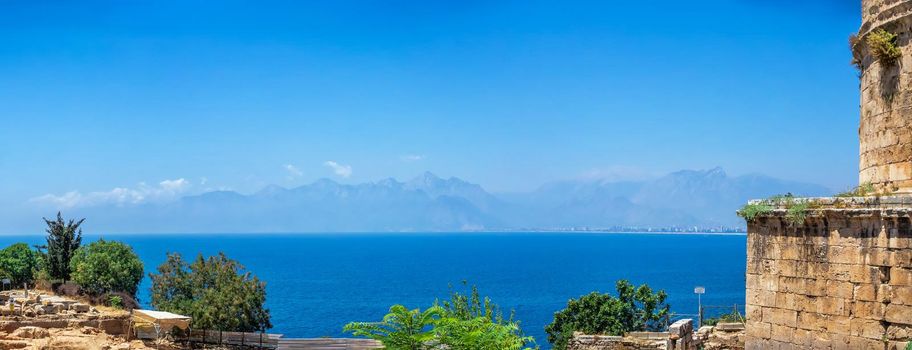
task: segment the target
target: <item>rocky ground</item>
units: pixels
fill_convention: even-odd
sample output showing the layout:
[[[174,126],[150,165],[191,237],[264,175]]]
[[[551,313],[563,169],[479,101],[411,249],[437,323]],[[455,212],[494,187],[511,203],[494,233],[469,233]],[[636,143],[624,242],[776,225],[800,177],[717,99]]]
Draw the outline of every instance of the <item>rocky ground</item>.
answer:
[[[44,291],[20,291],[0,291],[0,350],[12,349],[41,350],[47,349],[112,350],[143,349],[160,349],[165,350],[180,349],[171,344],[163,342],[159,344],[137,340],[128,340],[130,316],[126,311],[103,307],[93,307],[83,301],[56,296]]]

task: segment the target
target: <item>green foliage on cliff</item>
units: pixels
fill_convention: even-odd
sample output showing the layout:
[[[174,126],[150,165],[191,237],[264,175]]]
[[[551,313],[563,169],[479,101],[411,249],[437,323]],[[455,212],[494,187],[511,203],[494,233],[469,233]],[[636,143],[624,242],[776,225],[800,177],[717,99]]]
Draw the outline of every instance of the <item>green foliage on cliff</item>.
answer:
[[[548,341],[558,350],[566,349],[568,343],[575,331],[592,334],[622,335],[627,332],[636,331],[655,331],[660,330],[663,320],[668,316],[670,307],[665,301],[668,295],[663,291],[654,292],[647,284],[635,287],[626,280],[619,280],[616,284],[617,296],[595,292],[583,296],[578,299],[571,299],[564,310],[555,313],[553,322],[544,328],[548,334]]]
[[[892,64],[901,57],[901,52],[896,43],[896,35],[883,29],[877,29],[867,35],[866,42],[873,56],[884,65]]]
[[[220,253],[216,256],[205,258],[200,254],[192,264],[187,264],[177,252],[168,255],[166,262],[159,266],[156,273],[151,273],[151,305],[158,309],[185,315],[192,317],[195,328],[200,329],[253,332],[265,330],[272,327],[269,311],[265,306],[266,297],[265,284],[249,272],[245,271],[242,265]]]
[[[39,268],[40,260],[39,254],[24,243],[17,243],[0,250],[0,277],[9,278],[13,286],[17,287],[21,287],[23,283],[32,284]]]
[[[482,298],[474,286],[470,294],[466,295],[452,290],[450,299],[442,302],[436,301],[435,305],[423,311],[416,309],[410,310],[401,305],[394,305],[380,322],[353,322],[345,326],[344,330],[356,336],[362,336],[381,341],[388,350],[427,350],[443,348],[453,350],[519,350],[527,346],[534,346],[534,340],[530,337],[524,336],[517,322],[503,318],[500,308],[487,297]]]
[[[124,243],[100,239],[77,250],[71,260],[72,280],[79,285],[82,291],[90,295],[99,295],[111,292],[123,292],[135,296],[139,282],[143,276],[143,264],[137,255],[133,252],[132,248]]]
[[[70,267],[70,261],[76,250],[80,247],[82,238],[82,231],[79,227],[86,219],[64,221],[59,211],[55,220],[43,219],[47,225],[46,233],[47,232],[46,244],[43,248],[47,249],[44,267],[48,276],[52,279],[62,280],[65,282],[69,280],[71,272]]]

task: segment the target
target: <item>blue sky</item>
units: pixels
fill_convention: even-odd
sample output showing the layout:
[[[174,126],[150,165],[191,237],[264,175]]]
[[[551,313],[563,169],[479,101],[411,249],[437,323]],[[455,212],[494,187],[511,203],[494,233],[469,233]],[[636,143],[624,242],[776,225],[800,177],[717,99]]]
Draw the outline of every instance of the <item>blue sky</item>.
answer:
[[[170,190],[229,188],[248,193],[268,184],[295,186],[324,177],[354,183],[390,177],[408,179],[426,170],[479,183],[496,192],[529,190],[551,180],[584,177],[642,177],[682,169],[725,168],[730,174],[759,173],[843,189],[857,182],[858,83],[845,40],[860,25],[858,2],[820,1],[726,1],[667,1],[310,1],[157,1],[65,2],[5,1],[0,8],[0,206],[16,206],[40,195],[145,188],[147,195],[168,195]]]

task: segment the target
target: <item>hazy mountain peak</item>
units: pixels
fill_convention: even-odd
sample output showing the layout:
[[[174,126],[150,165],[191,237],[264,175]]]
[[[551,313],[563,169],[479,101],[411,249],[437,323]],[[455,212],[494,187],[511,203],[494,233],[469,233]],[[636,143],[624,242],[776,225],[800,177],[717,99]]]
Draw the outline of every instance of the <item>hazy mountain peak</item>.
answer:
[[[255,193],[258,195],[268,195],[280,193],[287,191],[288,190],[284,187],[278,185],[272,184],[271,184],[264,187]]]

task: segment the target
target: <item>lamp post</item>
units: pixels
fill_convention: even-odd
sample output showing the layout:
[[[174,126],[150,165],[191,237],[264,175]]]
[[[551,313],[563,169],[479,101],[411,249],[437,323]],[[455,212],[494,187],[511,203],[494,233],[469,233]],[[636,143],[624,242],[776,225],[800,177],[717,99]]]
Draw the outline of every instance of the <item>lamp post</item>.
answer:
[[[694,293],[697,294],[698,298],[698,328],[702,327],[703,315],[703,310],[701,300],[701,295],[705,293],[705,287],[701,286],[696,286],[694,289]]]

